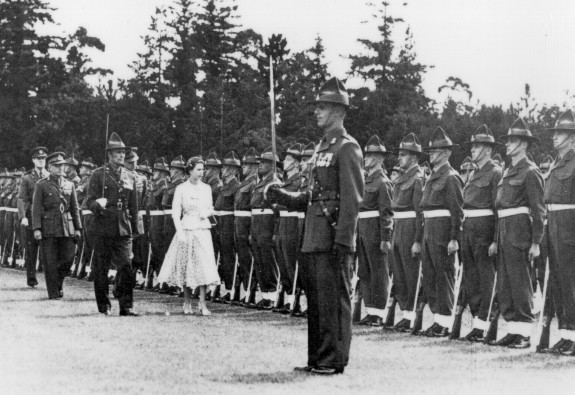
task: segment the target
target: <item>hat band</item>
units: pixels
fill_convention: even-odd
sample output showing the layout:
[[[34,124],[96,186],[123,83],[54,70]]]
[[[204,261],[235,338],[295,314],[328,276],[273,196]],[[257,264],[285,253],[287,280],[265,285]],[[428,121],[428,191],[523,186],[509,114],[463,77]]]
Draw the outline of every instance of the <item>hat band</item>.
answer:
[[[422,150],[421,145],[413,143],[400,143],[399,150],[405,150],[418,152],[422,152]]]

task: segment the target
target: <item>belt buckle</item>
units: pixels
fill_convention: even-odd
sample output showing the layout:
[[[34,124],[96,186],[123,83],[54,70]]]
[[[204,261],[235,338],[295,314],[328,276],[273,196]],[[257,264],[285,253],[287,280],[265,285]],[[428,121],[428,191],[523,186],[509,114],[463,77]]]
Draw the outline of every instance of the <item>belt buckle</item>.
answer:
[[[65,211],[65,209],[63,203],[60,203],[60,204],[59,208],[61,213],[64,213]]]
[[[123,208],[123,204],[120,200],[117,204],[117,206],[118,210],[122,210]]]

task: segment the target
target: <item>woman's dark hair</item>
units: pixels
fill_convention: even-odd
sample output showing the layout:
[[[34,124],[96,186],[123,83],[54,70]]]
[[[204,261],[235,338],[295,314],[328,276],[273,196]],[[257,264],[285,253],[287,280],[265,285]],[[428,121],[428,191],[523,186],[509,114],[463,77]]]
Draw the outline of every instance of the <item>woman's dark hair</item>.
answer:
[[[186,172],[189,172],[195,168],[197,164],[204,164],[204,161],[202,157],[200,156],[194,156],[190,158],[189,158],[186,164]]]

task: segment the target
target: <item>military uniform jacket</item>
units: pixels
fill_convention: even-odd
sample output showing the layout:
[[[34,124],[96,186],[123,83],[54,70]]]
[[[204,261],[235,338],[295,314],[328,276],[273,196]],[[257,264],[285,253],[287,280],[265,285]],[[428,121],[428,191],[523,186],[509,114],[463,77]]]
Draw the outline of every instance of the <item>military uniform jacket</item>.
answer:
[[[90,177],[89,175],[84,175],[81,179],[76,188],[77,199],[79,204],[81,208],[84,207],[85,199],[86,198],[89,185]]]
[[[247,211],[251,210],[251,197],[252,193],[256,186],[257,182],[257,175],[252,175],[241,182],[235,194],[234,201],[234,210],[243,211]]]
[[[360,147],[356,140],[346,132],[344,128],[339,128],[328,131],[318,146],[315,156],[310,159],[312,167],[307,194],[309,199],[309,205],[306,212],[305,228],[303,239],[302,252],[306,253],[317,252],[330,252],[336,243],[346,247],[355,252],[359,208],[364,192],[363,159]]]
[[[450,240],[459,240],[459,236],[464,214],[463,213],[463,197],[462,192],[463,182],[460,176],[447,162],[431,174],[424,185],[423,194],[420,207],[424,211],[446,209],[450,211],[451,218]]]
[[[521,237],[531,232],[531,243],[540,244],[543,237],[544,219],[545,215],[543,178],[539,169],[532,163],[523,157],[515,166],[511,166],[504,172],[503,176],[498,185],[496,204],[497,210],[521,207],[529,207],[532,223],[527,222],[506,232],[506,236],[512,239],[511,242],[518,247],[525,248],[529,247],[520,241]]]
[[[134,175],[127,171],[125,168],[121,167],[116,172],[109,164],[105,166],[105,180],[104,177],[104,166],[95,170],[90,180],[86,203],[87,207],[94,213],[94,219],[91,230],[94,235],[116,237],[129,237],[137,234],[138,216],[137,217],[138,207],[137,196],[135,187],[136,181]],[[108,199],[106,208],[101,208],[96,200],[103,197]],[[102,189],[104,185],[104,196],[102,196]]]
[[[168,187],[168,182],[164,177],[158,181],[152,183],[151,191],[149,197],[147,204],[147,208],[150,210],[159,210],[162,208],[162,204],[163,196]]]
[[[75,230],[82,230],[79,208],[74,184],[64,178],[56,177],[52,175],[47,178],[40,180],[36,185],[33,196],[32,217],[32,226],[34,230],[40,230],[42,233],[42,237],[75,237]]]
[[[365,180],[365,190],[359,211],[379,211],[379,217],[359,219],[359,236],[371,242],[390,241],[391,239],[393,227],[393,213],[391,209],[392,205],[393,188],[389,179],[384,173],[382,169],[378,169],[367,176]]]
[[[251,197],[250,205],[252,209],[258,209],[269,208],[271,207],[265,199],[264,195],[264,191],[269,184],[274,183],[279,184],[280,182],[276,174],[272,172],[258,182],[252,192]]]
[[[18,216],[20,220],[26,217],[31,222],[32,217],[31,213],[33,193],[35,184],[40,180],[48,177],[49,173],[43,168],[39,174],[34,168],[23,175],[21,181],[18,196]]]
[[[563,158],[559,158],[556,160],[548,174],[545,186],[544,200],[546,204],[575,204],[575,150],[572,149],[567,152]]]
[[[502,169],[489,159],[482,168],[473,170],[464,188],[464,209],[490,209],[494,211],[495,219],[497,219],[496,201],[498,184],[502,176]],[[495,238],[497,233],[497,227],[495,227]]]
[[[185,181],[184,180],[183,178],[176,178],[170,182],[165,191],[162,198],[161,207],[164,209],[171,209],[176,187]],[[171,215],[170,218],[171,220]]]
[[[217,177],[213,177],[210,179],[205,181],[205,183],[209,185],[211,187],[212,193],[212,202],[216,202],[220,192],[223,186],[223,182],[222,182],[221,178]]]
[[[392,209],[395,212],[416,211],[415,237],[414,242],[421,242],[423,235],[423,214],[420,206],[423,192],[424,178],[424,173],[422,168],[418,165],[414,165],[396,179],[394,186]]]
[[[236,178],[232,178],[227,184],[223,185],[218,196],[217,200],[215,201],[214,210],[217,211],[234,211],[234,202],[236,193],[240,187],[240,183]]]
[[[302,184],[303,178],[302,178],[300,173],[296,172],[291,176],[283,183],[282,188],[289,192],[296,192],[300,191]],[[284,206],[278,205],[278,209],[281,210],[285,210],[288,209]]]
[[[71,170],[73,171],[70,171],[66,178],[67,178],[67,180],[73,183],[76,188],[79,184],[81,180],[81,178],[80,178],[75,170]]]

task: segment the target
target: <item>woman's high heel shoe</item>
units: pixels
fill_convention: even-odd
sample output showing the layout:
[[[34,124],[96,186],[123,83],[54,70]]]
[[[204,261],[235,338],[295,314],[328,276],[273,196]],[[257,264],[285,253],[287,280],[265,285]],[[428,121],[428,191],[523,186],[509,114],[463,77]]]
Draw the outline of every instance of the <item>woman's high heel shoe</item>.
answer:
[[[211,315],[211,311],[206,308],[208,307],[204,306],[198,305],[198,314],[202,316],[207,316]]]
[[[183,311],[184,315],[192,315],[192,308],[191,303],[188,303],[184,302],[183,307]]]

